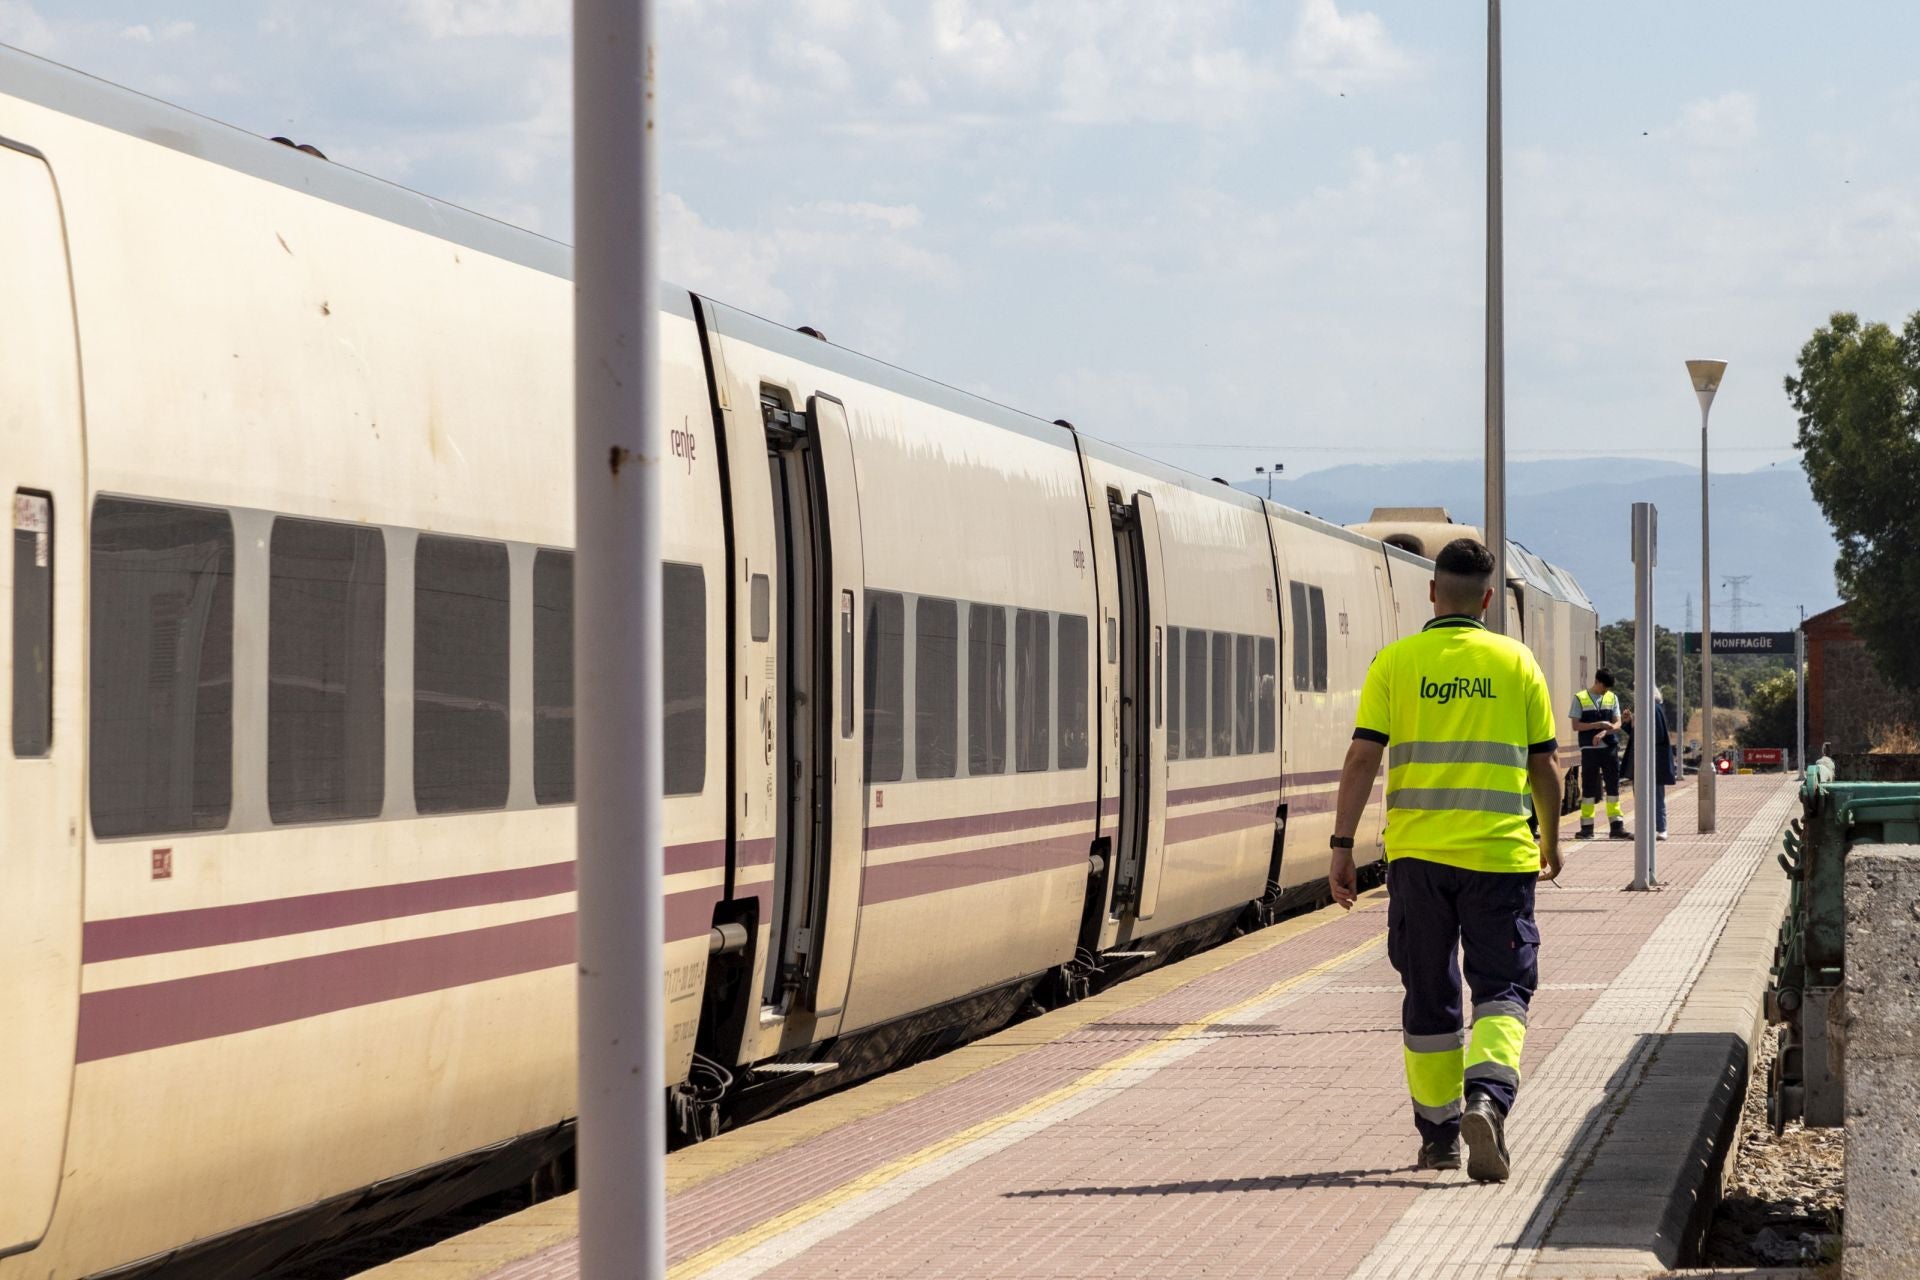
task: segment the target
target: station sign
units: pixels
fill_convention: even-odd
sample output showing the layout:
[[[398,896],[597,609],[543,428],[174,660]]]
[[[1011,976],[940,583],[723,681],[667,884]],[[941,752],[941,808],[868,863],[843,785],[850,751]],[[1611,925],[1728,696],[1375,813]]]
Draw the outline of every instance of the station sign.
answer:
[[[1743,764],[1751,766],[1767,766],[1778,767],[1783,765],[1785,753],[1783,748],[1766,748],[1755,747],[1741,749],[1741,759]]]
[[[1792,656],[1795,652],[1795,633],[1791,631],[1769,632],[1717,632],[1712,635],[1712,651],[1714,655],[1771,655]],[[1701,632],[1681,632],[1683,654],[1696,655],[1701,652]]]

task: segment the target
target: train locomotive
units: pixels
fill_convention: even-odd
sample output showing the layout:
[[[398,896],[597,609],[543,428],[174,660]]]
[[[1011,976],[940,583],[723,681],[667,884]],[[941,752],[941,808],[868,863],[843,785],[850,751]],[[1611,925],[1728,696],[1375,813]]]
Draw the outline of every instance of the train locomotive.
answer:
[[[554,243],[5,48],[0,50],[0,473],[13,513],[12,553],[0,565],[10,750],[0,757],[7,891],[0,895],[1,1278],[150,1272],[245,1273],[319,1235],[478,1193],[560,1151],[574,1107],[571,255]],[[1322,891],[1336,777],[1370,656],[1426,619],[1430,564],[1385,528],[1341,529],[686,291],[662,289],[665,745],[666,889],[665,1038],[672,1111],[686,1139],[975,1035],[1133,969],[1167,962]],[[1570,577],[1515,548],[1515,632],[1536,650],[1563,703],[1596,658],[1596,617]],[[1358,838],[1378,859],[1382,813],[1377,793]]]

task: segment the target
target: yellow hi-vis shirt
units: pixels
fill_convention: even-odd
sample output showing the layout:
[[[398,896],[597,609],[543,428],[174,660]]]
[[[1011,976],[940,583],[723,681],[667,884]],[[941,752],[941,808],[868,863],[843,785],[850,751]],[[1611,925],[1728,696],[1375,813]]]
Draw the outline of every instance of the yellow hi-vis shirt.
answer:
[[[1553,709],[1546,679],[1530,651],[1516,640],[1489,632],[1479,621],[1463,616],[1442,616],[1429,621],[1421,632],[1391,643],[1376,654],[1363,685],[1354,737],[1384,744],[1387,764],[1385,847],[1389,861],[1409,856],[1481,872],[1528,872],[1540,869],[1538,846],[1527,825],[1531,806],[1528,755],[1555,750]]]

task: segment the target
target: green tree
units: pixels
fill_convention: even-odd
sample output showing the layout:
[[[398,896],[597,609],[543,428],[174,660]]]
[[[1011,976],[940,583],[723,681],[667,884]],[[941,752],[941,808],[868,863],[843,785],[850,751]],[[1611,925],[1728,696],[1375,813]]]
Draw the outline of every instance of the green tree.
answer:
[[[1797,683],[1793,672],[1787,671],[1766,678],[1754,687],[1746,703],[1749,719],[1736,734],[1739,745],[1746,747],[1791,747],[1795,740],[1797,724]]]
[[[1920,619],[1920,426],[1920,311],[1909,318],[1899,335],[1882,323],[1863,324],[1854,313],[1835,313],[1800,350],[1798,376],[1784,379],[1787,396],[1799,418],[1798,448],[1813,494],[1833,528],[1840,547],[1835,574],[1852,623],[1884,676],[1899,687],[1920,691],[1920,647],[1910,643]]]

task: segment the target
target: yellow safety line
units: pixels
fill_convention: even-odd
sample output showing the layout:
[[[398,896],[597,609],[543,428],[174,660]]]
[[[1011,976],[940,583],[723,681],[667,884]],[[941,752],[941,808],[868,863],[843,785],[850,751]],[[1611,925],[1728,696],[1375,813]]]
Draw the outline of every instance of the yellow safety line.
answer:
[[[669,1280],[690,1280],[814,1219],[863,1194],[880,1189],[905,1174],[1103,1083],[1170,1045],[1199,1036],[1215,1026],[1357,958],[1379,946],[1387,936],[1382,932],[1346,952],[1273,984],[1259,993],[1172,1029],[1161,1036],[1086,1073],[1067,1084],[859,1176],[811,1200],[718,1243],[670,1268]]]

